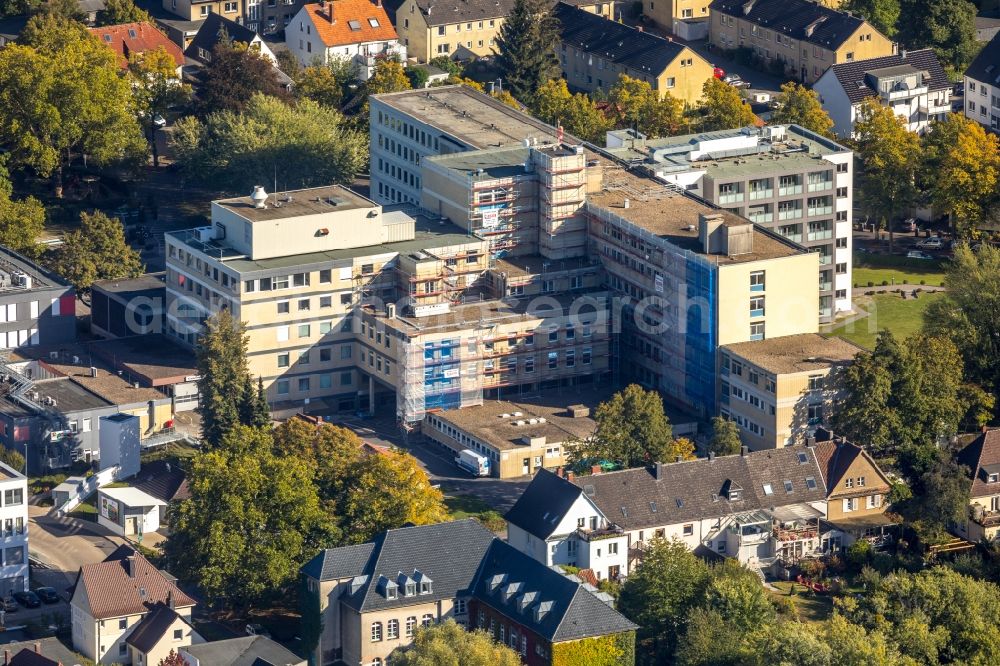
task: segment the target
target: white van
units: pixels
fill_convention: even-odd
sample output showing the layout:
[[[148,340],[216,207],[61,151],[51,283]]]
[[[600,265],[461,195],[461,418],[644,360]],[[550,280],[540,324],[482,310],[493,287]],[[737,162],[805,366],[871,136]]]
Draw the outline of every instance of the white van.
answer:
[[[465,470],[477,476],[490,476],[490,463],[489,459],[469,449],[466,449],[461,451],[455,459],[456,465]]]

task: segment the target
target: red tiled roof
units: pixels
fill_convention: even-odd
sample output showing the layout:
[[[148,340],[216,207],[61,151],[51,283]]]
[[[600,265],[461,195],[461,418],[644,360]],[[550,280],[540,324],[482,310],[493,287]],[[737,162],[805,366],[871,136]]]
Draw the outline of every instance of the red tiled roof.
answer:
[[[972,481],[970,493],[971,498],[1000,494],[1000,482],[988,483],[989,473],[1000,473],[1000,429],[994,429],[985,431],[958,453],[957,461],[968,468]]]
[[[379,41],[398,40],[398,36],[383,7],[368,0],[332,0],[329,2],[305,5],[303,9],[307,12],[319,36],[327,47]],[[329,20],[332,7],[334,21]],[[291,30],[292,25],[286,29]]]
[[[825,430],[817,430],[817,441],[814,447],[816,459],[824,476],[829,495],[833,494],[835,490],[842,488],[842,482],[850,467],[859,457],[864,459],[875,469],[877,473],[882,474],[881,470],[872,458],[861,446],[848,442],[843,438],[837,437]],[[889,483],[882,477],[878,483],[872,483],[865,489],[876,488],[887,488]]]
[[[192,607],[196,603],[141,555],[128,546],[121,546],[103,562],[85,565],[80,568],[77,584],[73,593],[74,597],[81,587],[85,590],[92,618],[103,619],[146,613],[157,604],[167,604],[171,597],[176,608]]]
[[[172,41],[149,22],[138,22],[88,29],[103,43],[117,52],[121,57],[121,64],[123,68],[127,67],[130,54],[156,50],[161,45],[173,59],[178,67],[184,64],[183,54],[179,46]]]

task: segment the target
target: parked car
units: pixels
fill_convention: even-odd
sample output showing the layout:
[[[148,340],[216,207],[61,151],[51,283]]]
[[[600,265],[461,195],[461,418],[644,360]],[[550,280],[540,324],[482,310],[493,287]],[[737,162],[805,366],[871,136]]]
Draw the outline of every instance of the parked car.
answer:
[[[726,83],[734,87],[739,88],[751,88],[751,83],[742,79],[740,75],[736,74],[727,74],[722,80]]]
[[[153,123],[154,127],[158,128],[162,128],[167,125],[167,121],[160,114],[156,114],[153,118]]]
[[[944,242],[942,238],[936,236],[923,239],[917,242],[916,247],[923,249],[933,249],[931,250],[942,249],[944,246]]]
[[[907,258],[913,259],[930,260],[934,258],[932,256],[924,252],[917,250],[912,250],[907,253]]]
[[[36,593],[29,590],[30,591],[20,591],[13,594],[14,599],[21,605],[27,608],[36,608],[40,607],[42,602]]]
[[[721,68],[713,65],[713,76],[718,79],[722,79],[726,76],[725,71]]]
[[[2,610],[9,613],[18,611],[19,607],[15,600],[11,597],[7,597],[0,600],[0,610]]]
[[[52,604],[60,602],[60,597],[54,588],[50,587],[40,587],[35,590],[35,594],[46,604]]]
[[[899,222],[896,226],[896,231],[909,232],[915,232],[917,229],[917,224],[915,218],[906,218],[908,219]]]

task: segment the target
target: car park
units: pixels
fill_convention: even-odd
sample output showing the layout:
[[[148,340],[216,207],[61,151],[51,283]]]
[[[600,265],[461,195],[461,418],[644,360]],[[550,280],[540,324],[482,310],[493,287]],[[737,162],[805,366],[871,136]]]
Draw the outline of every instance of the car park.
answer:
[[[726,83],[734,87],[739,88],[751,88],[751,83],[742,79],[740,75],[736,74],[727,74],[722,80]]]
[[[933,250],[942,249],[944,246],[944,242],[942,238],[936,236],[920,240],[916,243],[916,247],[923,250]]]
[[[54,588],[50,587],[40,587],[35,590],[35,594],[40,598],[40,600],[46,604],[52,604],[60,602],[60,597]]]
[[[912,259],[929,260],[934,258],[925,252],[918,250],[912,250],[907,253],[906,257]]]
[[[21,605],[27,608],[37,608],[41,606],[42,602],[36,593],[29,590],[27,591],[20,591],[13,594],[14,599]]]

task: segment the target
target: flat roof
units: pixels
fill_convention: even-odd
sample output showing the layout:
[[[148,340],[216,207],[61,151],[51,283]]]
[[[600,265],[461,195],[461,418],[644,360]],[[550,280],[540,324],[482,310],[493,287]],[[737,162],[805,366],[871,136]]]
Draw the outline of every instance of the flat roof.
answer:
[[[464,172],[478,180],[501,178],[508,178],[520,175],[525,175],[523,164],[529,159],[530,148],[522,146],[513,146],[506,148],[466,151],[423,158],[428,162],[439,165],[450,170]]]
[[[180,382],[197,374],[195,356],[192,350],[179,344],[162,333],[98,341],[88,344],[89,350],[116,369],[122,369],[143,380],[152,386],[167,385]]]
[[[192,229],[166,233],[167,235],[180,241],[192,248],[224,262],[227,267],[242,274],[247,274],[282,269],[304,268],[312,264],[319,264],[394,253],[403,254],[420,250],[483,242],[476,237],[450,222],[430,218],[418,213],[413,213],[415,232],[413,239],[370,246],[317,252],[254,260],[217,241],[200,242]],[[407,214],[414,207],[404,204],[383,208],[383,218],[396,212]]]
[[[475,148],[500,147],[523,143],[526,138],[536,138],[540,144],[556,143],[559,130],[525,113],[464,85],[453,85],[375,95],[374,100],[435,128],[445,134],[453,136]],[[567,135],[566,140],[577,141]]]
[[[565,402],[560,405],[548,405],[527,401],[485,401],[482,405],[438,412],[433,415],[501,450],[515,449],[524,446],[523,437],[545,437],[549,444],[566,442],[571,440],[582,441],[593,433],[596,426],[595,421],[589,417],[572,418],[566,410],[569,405],[586,404],[579,394],[567,394],[562,397]],[[597,401],[593,401],[592,409],[596,408]],[[519,421],[523,421],[524,425],[515,425]],[[546,422],[537,422],[542,417]],[[500,418],[505,413],[508,418]],[[534,425],[528,422],[535,419]],[[520,412],[520,416],[512,415]]]
[[[562,259],[551,259],[537,255],[525,255],[527,256],[510,257],[496,260],[495,269],[498,273],[503,273],[511,277],[523,277],[531,275],[543,275],[550,273],[587,269],[599,270],[601,266],[600,262],[587,257],[574,257]]]
[[[252,222],[276,220],[348,210],[378,207],[375,202],[341,185],[330,185],[320,187],[269,193],[264,208],[257,208],[250,195],[219,200],[212,202]]]
[[[67,288],[68,284],[59,276],[44,268],[25,257],[4,246],[0,246],[0,273],[6,274],[6,278],[0,282],[0,295],[18,291],[29,292],[35,290],[55,287]],[[30,277],[32,282],[31,287],[19,286],[13,283],[13,273],[22,273]]]
[[[765,339],[760,341],[736,343],[722,346],[723,349],[769,372],[776,374],[787,374],[825,369],[836,363],[849,362],[864,349],[840,337],[830,337],[815,333],[806,333]]]
[[[51,378],[34,382],[34,390],[38,391],[40,398],[37,402],[44,404],[45,398],[51,398],[56,401],[55,408],[61,412],[72,412],[112,407],[113,403],[90,391],[66,377]]]
[[[137,488],[131,487],[116,487],[112,488],[99,488],[99,493],[103,494],[122,503],[127,506],[135,507],[140,506],[166,506],[167,503]]]
[[[564,316],[570,313],[571,306],[576,305],[575,314],[585,315],[592,310],[580,306],[581,299],[592,298],[596,309],[601,310],[606,306],[606,292],[595,292],[576,297],[555,295],[539,305],[532,298],[487,300],[451,306],[449,312],[421,317],[395,315],[390,319],[384,311],[365,310],[365,314],[375,318],[387,328],[393,329],[408,337],[465,330],[483,325],[494,325],[506,322],[533,320]]]
[[[587,195],[587,207],[605,209],[679,248],[697,254],[718,265],[735,264],[805,254],[807,250],[757,225],[753,225],[753,252],[731,256],[716,254],[706,254],[700,241],[698,229],[700,216],[704,214],[720,215],[725,225],[748,225],[753,223],[734,214],[724,211],[685,193],[680,192],[653,178],[639,176],[623,169],[612,174],[605,174],[604,190]],[[630,202],[627,209],[624,204],[626,198]]]
[[[93,289],[115,294],[123,294],[138,295],[150,292],[165,290],[165,271],[154,273],[147,273],[136,278],[115,280],[101,280],[93,283]]]

